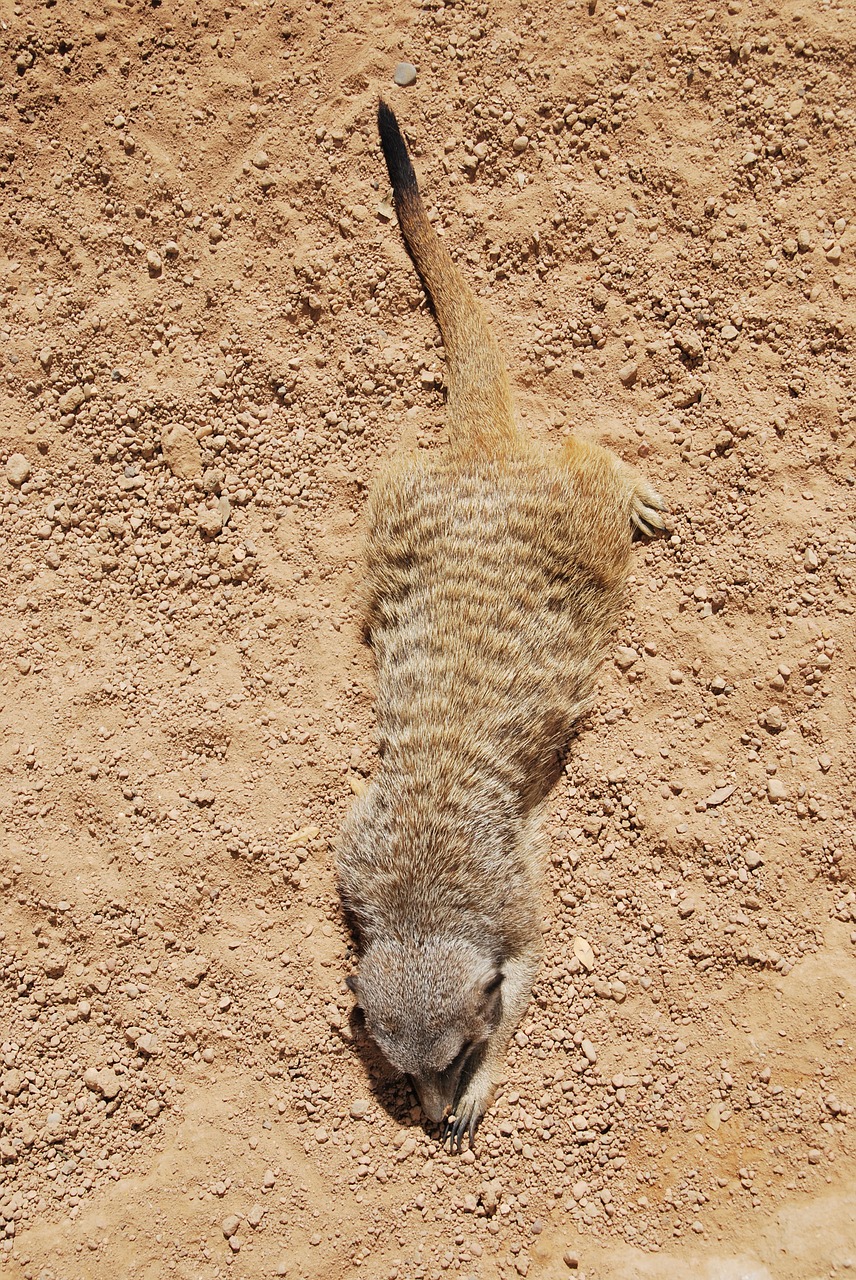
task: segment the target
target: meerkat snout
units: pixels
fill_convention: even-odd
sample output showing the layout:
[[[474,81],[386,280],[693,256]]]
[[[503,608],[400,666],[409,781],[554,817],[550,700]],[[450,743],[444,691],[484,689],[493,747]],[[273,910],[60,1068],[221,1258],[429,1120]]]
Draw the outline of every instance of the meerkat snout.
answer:
[[[428,1120],[438,1123],[453,1104],[472,1051],[489,1040],[500,1020],[502,975],[489,956],[465,940],[433,936],[420,941],[381,940],[370,946],[362,957],[358,976],[347,981],[364,1014],[368,1031],[392,1066],[409,1076]]]

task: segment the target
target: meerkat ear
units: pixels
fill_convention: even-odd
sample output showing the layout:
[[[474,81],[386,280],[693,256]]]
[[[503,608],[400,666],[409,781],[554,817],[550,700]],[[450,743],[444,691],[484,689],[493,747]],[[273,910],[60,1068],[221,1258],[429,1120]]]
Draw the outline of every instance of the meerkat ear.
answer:
[[[356,997],[359,1004],[359,980],[357,975],[348,975],[345,980],[345,984],[348,988]]]

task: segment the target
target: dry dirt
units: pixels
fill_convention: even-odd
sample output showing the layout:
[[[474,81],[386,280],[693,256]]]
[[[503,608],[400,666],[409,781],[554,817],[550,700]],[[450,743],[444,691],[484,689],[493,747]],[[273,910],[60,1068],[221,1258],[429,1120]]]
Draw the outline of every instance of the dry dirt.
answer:
[[[817,1280],[856,1270],[854,1115],[856,521],[854,9],[845,3],[657,0],[521,3],[163,3],[3,2],[0,84],[0,779],[0,1236],[0,1277],[52,1280],[177,1277],[583,1277],[593,1280]],[[672,536],[637,551],[625,617],[553,802],[542,974],[475,1152],[449,1158],[362,1036],[343,982],[351,959],[337,904],[331,847],[352,792],[373,768],[372,668],[359,636],[360,515],[373,471],[397,442],[431,450],[443,439],[443,361],[436,330],[395,225],[372,117],[381,90],[408,131],[433,220],[485,302],[510,361],[522,418],[545,441],[588,431],[643,467],[672,506]],[[392,84],[400,59],[418,68],[411,88]]]

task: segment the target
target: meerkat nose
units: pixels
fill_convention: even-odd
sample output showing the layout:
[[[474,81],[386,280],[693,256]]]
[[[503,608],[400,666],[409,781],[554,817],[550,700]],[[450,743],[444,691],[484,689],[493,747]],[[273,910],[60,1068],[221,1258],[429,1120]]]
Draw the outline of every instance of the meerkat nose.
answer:
[[[411,1078],[419,1100],[421,1108],[431,1123],[438,1123],[442,1120],[450,1105],[439,1080],[436,1076],[432,1077]]]

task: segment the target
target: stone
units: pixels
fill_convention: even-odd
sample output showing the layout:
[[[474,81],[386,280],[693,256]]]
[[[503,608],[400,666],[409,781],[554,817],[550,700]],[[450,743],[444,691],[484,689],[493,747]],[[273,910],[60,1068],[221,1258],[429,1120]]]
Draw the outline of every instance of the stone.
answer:
[[[718,788],[708,796],[704,802],[707,808],[715,807],[727,800],[735,791],[735,785],[725,785]]]
[[[240,1224],[240,1218],[236,1215],[232,1214],[224,1218],[221,1223],[221,1227],[223,1234],[226,1239],[230,1239],[235,1235],[239,1228]]]
[[[197,527],[204,536],[215,537],[222,531],[224,522],[222,510],[219,505],[214,508],[200,506],[197,517]]]
[[[251,1207],[246,1216],[246,1220],[251,1227],[255,1228],[259,1226],[263,1218],[266,1211],[264,1207],[257,1203]]]
[[[151,1056],[155,1053],[157,1046],[155,1037],[150,1032],[143,1032],[136,1040],[135,1046],[138,1052],[142,1057],[147,1058]]]
[[[23,1090],[26,1082],[24,1077],[21,1072],[13,1068],[6,1072],[2,1079],[2,1085],[5,1092],[13,1096],[19,1096]]]
[[[351,1118],[357,1120],[363,1119],[367,1114],[369,1110],[369,1102],[363,1099],[356,1099],[350,1104],[349,1113]]]
[[[108,1101],[118,1096],[122,1088],[121,1082],[112,1070],[103,1070],[98,1073],[99,1090],[102,1096]]]
[[[8,482],[15,487],[20,487],[29,477],[31,473],[31,466],[27,458],[22,453],[13,453],[6,462],[5,474]]]
[[[65,956],[58,954],[52,954],[46,958],[43,965],[46,976],[52,979],[57,979],[63,976],[65,972],[67,964]]]
[[[209,970],[209,962],[204,956],[189,956],[184,965],[181,980],[187,988],[196,988],[206,976]]]
[[[414,84],[417,78],[417,68],[410,62],[403,61],[397,64],[394,71],[393,79],[395,84],[401,87],[408,87]]]
[[[587,972],[591,972],[595,966],[595,956],[592,948],[588,941],[580,936],[574,938],[572,946],[574,956],[578,959]]]
[[[79,384],[72,387],[59,398],[58,403],[58,408],[63,415],[73,413],[84,403],[85,395],[83,388]]]
[[[163,456],[173,474],[182,479],[192,480],[202,473],[202,455],[198,441],[191,431],[182,424],[165,425],[161,434],[161,447]]]
[[[623,386],[628,387],[632,386],[635,382],[638,374],[638,364],[634,361],[627,361],[619,370],[618,377]]]
[[[704,348],[700,338],[694,331],[675,331],[673,335],[674,339],[678,346],[690,360],[696,361],[702,359],[704,355]]]

